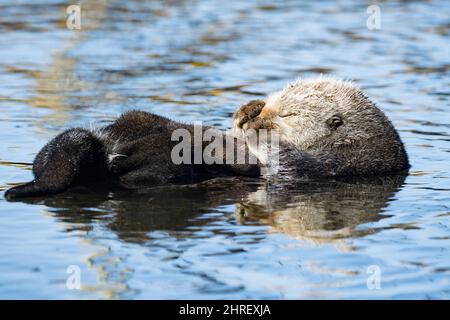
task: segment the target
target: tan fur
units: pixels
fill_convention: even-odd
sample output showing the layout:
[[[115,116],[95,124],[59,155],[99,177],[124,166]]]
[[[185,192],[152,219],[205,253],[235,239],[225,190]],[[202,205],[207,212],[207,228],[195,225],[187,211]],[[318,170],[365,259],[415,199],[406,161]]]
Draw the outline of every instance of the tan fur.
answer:
[[[283,139],[306,150],[317,141],[317,139],[328,134],[324,127],[318,126],[317,119],[324,119],[324,111],[331,113],[345,112],[349,109],[357,110],[374,107],[369,100],[364,99],[363,93],[351,82],[338,80],[331,78],[320,77],[312,79],[300,80],[288,85],[285,89],[272,94],[267,98],[266,105],[258,116],[260,118],[272,122],[272,128],[278,129]],[[322,129],[321,133],[316,131]],[[314,135],[310,134],[314,131]]]
[[[395,129],[387,118],[365,94],[352,82],[339,80],[329,77],[320,77],[309,79],[304,79],[293,82],[282,90],[269,95],[265,101],[261,100],[252,101],[238,109],[234,116],[234,131],[244,135],[248,129],[261,130],[261,129],[276,130],[279,134],[280,142],[314,157],[320,155],[321,161],[328,168],[320,168],[328,171],[322,175],[358,174],[393,171],[397,171],[408,167],[407,157],[399,137]],[[341,163],[334,168],[327,161],[327,154],[333,155],[335,159],[342,159]],[[336,128],[327,123],[336,117],[343,120],[343,124]],[[364,163],[370,161],[373,151],[380,155],[374,158],[372,163]],[[257,150],[254,146],[249,145],[251,150]],[[372,166],[373,162],[379,166]],[[328,157],[331,162],[335,162]]]

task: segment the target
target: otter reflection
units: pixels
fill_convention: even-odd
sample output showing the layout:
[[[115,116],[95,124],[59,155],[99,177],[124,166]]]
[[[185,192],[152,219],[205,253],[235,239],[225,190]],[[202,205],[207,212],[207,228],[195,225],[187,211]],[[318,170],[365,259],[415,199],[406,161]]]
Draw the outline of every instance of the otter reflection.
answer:
[[[118,190],[111,192],[111,186],[104,192],[85,188],[43,199],[29,199],[28,202],[47,205],[51,214],[61,221],[68,223],[66,231],[77,230],[89,231],[99,222],[118,235],[120,239],[131,242],[143,243],[150,240],[149,232],[154,231],[165,231],[176,237],[188,237],[191,233],[187,227],[205,225],[212,221],[208,219],[194,219],[205,213],[211,212],[224,205],[236,205],[236,215],[241,224],[255,223],[269,226],[271,231],[278,232],[317,243],[330,242],[343,238],[366,235],[375,230],[358,230],[358,225],[386,218],[380,212],[404,181],[405,176],[388,176],[388,177],[329,180],[302,181],[285,183],[265,181],[261,179],[219,178],[193,185],[156,187],[148,189],[129,191]]]
[[[30,204],[39,204],[47,206],[46,211],[65,224],[67,231],[77,230],[88,231],[92,230],[94,225],[100,224],[115,232],[120,239],[131,242],[142,243],[150,240],[149,233],[153,231],[168,231],[172,236],[181,237],[181,232],[189,226],[207,224],[202,220],[195,220],[200,214],[210,212],[219,206],[230,205],[243,201],[248,195],[262,185],[262,180],[242,177],[227,177],[213,179],[196,184],[186,185],[171,185],[133,190],[127,190],[109,185],[105,188],[100,184],[74,188],[68,192],[44,198],[39,197],[20,200]]]
[[[340,239],[367,235],[377,230],[371,229],[358,229],[357,227],[362,224],[376,221],[389,216],[380,213],[390,199],[401,186],[406,178],[403,174],[393,176],[366,178],[350,178],[335,180],[319,180],[293,183],[269,184],[250,194],[246,201],[237,204],[236,213],[237,218],[243,223],[256,221],[271,226],[271,231],[284,233],[288,235],[318,243],[330,242]]]

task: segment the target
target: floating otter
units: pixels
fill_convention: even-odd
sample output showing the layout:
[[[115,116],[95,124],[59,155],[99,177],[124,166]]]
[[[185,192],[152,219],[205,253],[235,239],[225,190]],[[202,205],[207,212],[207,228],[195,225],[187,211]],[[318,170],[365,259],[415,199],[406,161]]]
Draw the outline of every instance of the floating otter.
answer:
[[[225,162],[224,164],[190,163],[175,164],[172,160],[172,152],[178,141],[172,141],[172,134],[176,129],[184,130],[195,137],[195,127],[170,120],[166,118],[142,111],[131,111],[124,114],[109,126],[93,130],[78,128],[70,129],[60,134],[43,147],[34,160],[33,167],[34,180],[25,184],[14,187],[6,191],[5,196],[8,200],[19,198],[59,193],[77,185],[106,182],[110,188],[117,184],[122,187],[133,188],[164,184],[190,183],[220,176],[240,175],[245,176],[260,176],[259,166],[248,161],[243,164]],[[245,146],[244,142],[238,143],[238,139],[215,130],[216,137],[222,139],[225,150],[224,157],[229,153],[238,153],[240,147]],[[201,141],[199,146],[202,154],[204,149],[209,145],[206,141]],[[192,139],[190,152],[194,153],[197,147],[196,141]],[[211,128],[200,127],[203,132]],[[230,144],[234,149],[225,149]]]
[[[256,154],[260,161],[280,178],[304,177],[361,176],[385,174],[407,170],[409,166],[407,155],[399,135],[387,117],[356,87],[350,82],[321,77],[314,79],[301,80],[289,85],[283,90],[270,95],[266,101],[254,100],[240,107],[234,114],[234,130],[247,138],[249,150]],[[247,131],[259,133],[261,129],[272,130],[278,132],[279,146],[276,150],[277,161],[273,163],[271,154],[259,155],[261,148],[248,139]]]
[[[358,89],[348,82],[324,78],[297,81],[278,93],[271,94],[266,101],[256,100],[242,106],[234,115],[234,129],[247,140],[244,151],[248,148],[260,160],[255,164],[223,161],[223,163],[174,164],[170,155],[177,142],[170,140],[175,129],[183,129],[194,134],[194,126],[183,124],[152,114],[140,111],[132,111],[125,114],[109,126],[91,131],[79,128],[67,130],[50,141],[37,155],[33,164],[34,181],[11,188],[4,195],[8,199],[59,193],[75,185],[101,181],[116,182],[122,187],[133,188],[172,183],[187,183],[227,175],[259,176],[262,168],[268,168],[279,177],[295,178],[300,177],[319,177],[386,174],[409,169],[409,165],[404,147],[394,127],[383,113]],[[278,161],[274,163],[270,154],[262,155],[259,148],[248,139],[249,129],[254,129],[257,134],[264,129],[279,133],[280,147],[277,152]],[[230,139],[234,142],[232,150],[225,150],[223,155],[239,153],[241,144],[237,143],[238,138],[221,133],[224,147]],[[203,141],[201,149],[208,147]]]

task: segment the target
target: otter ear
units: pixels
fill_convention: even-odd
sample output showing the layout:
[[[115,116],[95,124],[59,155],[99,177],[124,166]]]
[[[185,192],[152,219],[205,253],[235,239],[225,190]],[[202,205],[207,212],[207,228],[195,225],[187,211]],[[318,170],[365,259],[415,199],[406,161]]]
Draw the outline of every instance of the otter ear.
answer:
[[[335,130],[344,123],[341,116],[336,114],[329,118],[326,122],[329,127],[333,130]]]

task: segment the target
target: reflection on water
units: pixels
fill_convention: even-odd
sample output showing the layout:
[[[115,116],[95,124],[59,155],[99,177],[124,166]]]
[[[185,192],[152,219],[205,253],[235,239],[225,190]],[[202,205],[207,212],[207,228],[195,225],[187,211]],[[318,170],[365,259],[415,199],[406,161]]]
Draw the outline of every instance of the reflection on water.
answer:
[[[450,298],[449,156],[449,95],[450,37],[449,4],[445,1],[393,1],[381,3],[382,30],[366,29],[367,5],[357,1],[335,2],[195,1],[82,1],[82,30],[67,30],[65,21],[66,2],[58,0],[36,1],[26,0],[17,5],[0,3],[0,98],[2,143],[0,147],[0,190],[30,179],[31,160],[47,140],[67,127],[105,125],[127,109],[138,108],[188,122],[200,120],[223,129],[231,127],[231,116],[237,105],[279,89],[295,77],[327,74],[355,80],[392,119],[406,145],[412,165],[410,175],[368,179],[297,181],[287,185],[259,180],[221,179],[190,186],[149,188],[138,192],[82,188],[52,197],[9,203],[0,198],[0,298],[383,298]],[[69,265],[80,266],[82,274],[82,291],[67,290],[65,284]],[[368,266],[376,265],[382,270],[381,290],[369,290],[366,285]]]
[[[241,222],[251,221],[255,220],[270,226],[272,231],[279,232],[304,240],[310,240],[317,244],[333,242],[340,239],[367,235],[377,231],[373,228],[359,229],[360,225],[370,222],[375,222],[388,216],[382,214],[382,209],[387,206],[387,203],[404,182],[405,176],[391,176],[387,177],[367,178],[348,178],[335,181],[310,181],[278,186],[269,185],[250,194],[247,200],[237,205],[236,214]]]
[[[204,271],[197,270],[198,266],[187,262],[186,253],[193,250],[200,260],[205,256],[221,256],[242,254],[248,252],[239,242],[259,247],[261,236],[267,232],[281,233],[314,245],[334,244],[339,251],[350,251],[354,249],[342,239],[363,237],[383,229],[361,227],[367,223],[374,222],[387,217],[382,210],[404,181],[405,176],[393,176],[384,178],[305,181],[287,185],[268,183],[259,179],[219,178],[193,185],[177,186],[166,186],[144,189],[135,192],[122,190],[113,192],[82,187],[67,193],[43,199],[39,198],[26,200],[29,205],[45,205],[47,212],[66,227],[65,232],[85,232],[87,240],[92,241],[102,237],[94,236],[99,228],[107,231],[109,239],[114,233],[116,240],[138,245],[151,251],[163,248],[168,251],[151,261],[152,267],[164,270],[168,261],[179,272],[204,277]],[[99,285],[111,298],[127,293],[126,276],[116,276],[130,271],[116,271],[125,267],[117,254],[105,248],[89,258],[91,266],[101,265],[100,274],[107,285]],[[195,252],[196,240],[200,243],[212,241],[208,251]],[[237,227],[243,227],[238,233],[223,224],[224,214],[228,215],[227,220]],[[235,205],[236,220],[233,214],[222,212],[220,208]],[[234,239],[227,243],[219,243],[213,239],[222,236]],[[231,287],[218,284],[218,291],[236,291]],[[247,227],[256,227],[257,232],[247,231]],[[89,290],[90,286],[83,286],[83,290]]]
[[[149,232],[161,230],[182,230],[192,225],[192,219],[207,211],[219,206],[236,205],[236,217],[242,225],[255,223],[269,226],[276,232],[281,232],[291,236],[319,243],[330,242],[344,238],[364,236],[373,233],[375,229],[356,229],[362,224],[376,221],[388,217],[381,212],[389,200],[401,186],[404,181],[404,175],[372,178],[347,178],[334,181],[327,180],[309,181],[279,184],[269,183],[260,179],[226,178],[219,178],[193,185],[175,186],[164,186],[133,191],[119,190],[113,193],[102,190],[90,190],[81,187],[68,193],[44,199],[39,198],[24,200],[29,204],[44,204],[54,216],[63,221],[76,223],[81,221],[88,222],[91,217],[95,220],[105,220],[107,226],[121,239],[132,242],[143,243],[149,240]],[[93,213],[90,208],[97,208]]]
[[[197,217],[201,213],[218,206],[231,205],[246,198],[251,190],[257,190],[256,186],[263,182],[258,179],[246,180],[233,178],[217,178],[199,184],[176,186],[163,186],[133,191],[118,190],[114,192],[106,191],[102,188],[97,190],[80,187],[67,193],[44,199],[40,198],[24,200],[29,204],[44,204],[54,216],[63,221],[76,223],[82,221],[89,223],[95,221],[102,220],[109,229],[117,234],[118,238],[129,242],[144,243],[149,240],[149,232],[161,230],[171,231],[181,230],[191,225],[190,219]]]

